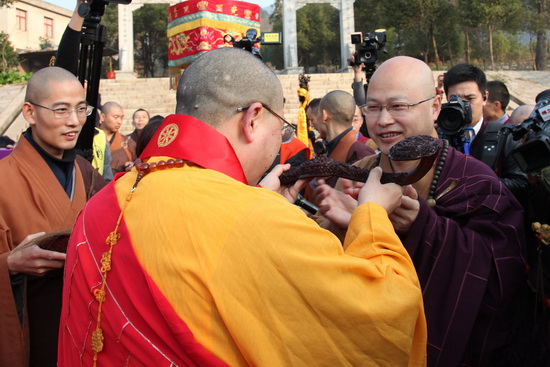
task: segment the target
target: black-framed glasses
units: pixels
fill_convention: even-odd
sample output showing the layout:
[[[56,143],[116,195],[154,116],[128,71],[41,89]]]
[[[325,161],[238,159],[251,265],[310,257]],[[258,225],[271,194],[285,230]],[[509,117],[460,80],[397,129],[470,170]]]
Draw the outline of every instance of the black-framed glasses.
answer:
[[[384,108],[393,116],[401,116],[405,114],[410,108],[421,104],[435,98],[433,95],[432,97],[422,100],[416,103],[409,104],[402,102],[396,103],[389,105],[384,105],[364,104],[361,108],[362,113],[369,117],[375,117],[379,116],[381,112]]]
[[[292,128],[295,132],[297,131],[296,127],[289,122],[284,118],[270,108],[270,107],[263,103],[261,103],[262,107],[264,108],[272,114],[282,120],[284,124],[282,130],[283,130],[288,127]],[[241,112],[251,107],[249,106],[247,107],[238,107],[236,111]]]
[[[74,110],[78,118],[84,118],[90,115],[95,107],[88,105],[81,106],[76,108],[70,109],[66,107],[62,107],[52,108],[40,105],[29,101],[30,104],[39,107],[53,111],[55,118],[68,118]]]

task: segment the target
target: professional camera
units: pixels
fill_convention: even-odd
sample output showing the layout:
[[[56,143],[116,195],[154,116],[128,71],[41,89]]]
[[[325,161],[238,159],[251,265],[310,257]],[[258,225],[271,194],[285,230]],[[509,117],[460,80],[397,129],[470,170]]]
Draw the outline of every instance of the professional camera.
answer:
[[[259,48],[255,47],[254,45],[261,42],[261,37],[257,37],[257,30],[252,28],[247,30],[245,36],[241,40],[237,41],[235,39],[232,35],[228,34],[224,37],[224,42],[231,43],[234,47],[241,48],[252,53],[252,54],[260,59],[262,59]]]
[[[463,128],[472,123],[472,115],[470,103],[457,96],[452,96],[447,103],[443,104],[437,120],[438,129],[447,137],[457,136],[462,134]]]
[[[550,166],[550,88],[538,94],[535,100],[537,104],[529,117],[520,124],[510,128],[503,128],[504,134],[512,132],[514,140],[518,140],[525,137],[525,142],[514,150],[513,154],[519,165],[522,171],[527,173],[540,170]]]
[[[361,32],[356,32],[351,34],[351,40],[352,44],[361,44],[361,47],[355,52],[354,56],[355,62],[349,62],[350,66],[357,66],[363,64],[368,67],[374,65],[378,59],[378,52],[379,48],[382,52],[387,52],[385,48],[386,38],[386,29],[378,29],[372,34],[368,33],[363,37]]]

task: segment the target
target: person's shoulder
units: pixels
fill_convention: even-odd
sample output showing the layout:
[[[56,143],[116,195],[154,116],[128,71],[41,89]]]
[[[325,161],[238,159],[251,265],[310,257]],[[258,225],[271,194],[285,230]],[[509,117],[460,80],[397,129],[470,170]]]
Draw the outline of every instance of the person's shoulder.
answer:
[[[452,147],[449,147],[446,161],[446,165],[450,165],[452,169],[458,172],[462,172],[462,176],[466,176],[477,175],[475,176],[484,175],[489,176],[498,180],[498,178],[492,169],[488,165],[476,158],[470,155],[463,153]]]
[[[83,179],[84,184],[88,198],[94,195],[105,186],[108,184],[104,179],[91,164],[90,162],[80,155],[76,155],[75,162],[78,166]]]
[[[444,166],[442,170],[441,177],[451,181],[456,180],[460,187],[464,186],[466,191],[474,191],[479,190],[488,193],[494,193],[499,195],[506,194],[506,189],[504,185],[493,170],[483,162],[472,156],[463,153],[453,148],[449,147],[449,149]]]
[[[353,143],[352,148],[361,154],[361,158],[363,158],[367,156],[375,154],[375,152],[371,147],[362,142],[358,140],[357,141]]]

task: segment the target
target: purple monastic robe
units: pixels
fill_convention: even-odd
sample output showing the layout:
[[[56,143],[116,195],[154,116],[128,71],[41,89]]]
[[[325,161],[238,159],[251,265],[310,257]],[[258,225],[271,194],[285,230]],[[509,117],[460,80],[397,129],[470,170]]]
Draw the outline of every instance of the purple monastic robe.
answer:
[[[437,205],[431,210],[424,199],[420,200],[420,213],[406,236],[402,238],[417,270],[423,289],[428,325],[428,360],[430,366],[457,366],[460,360],[467,365],[489,366],[505,358],[515,311],[515,298],[524,278],[526,268],[524,256],[525,244],[522,208],[505,186],[486,165],[472,157],[450,148],[435,193],[436,198],[457,179],[457,186],[437,200]]]
[[[401,238],[413,261],[422,285],[428,329],[428,366],[490,366],[499,365],[509,357],[511,333],[518,291],[523,281],[526,268],[524,255],[525,245],[522,207],[489,167],[474,158],[449,147],[448,153],[435,190],[436,206],[432,208],[427,205],[426,199],[435,168],[414,186],[420,196],[420,212],[407,234]],[[371,167],[375,159],[369,156],[355,164],[362,167]],[[387,171],[385,156],[380,165]],[[451,185],[457,185],[445,193]]]

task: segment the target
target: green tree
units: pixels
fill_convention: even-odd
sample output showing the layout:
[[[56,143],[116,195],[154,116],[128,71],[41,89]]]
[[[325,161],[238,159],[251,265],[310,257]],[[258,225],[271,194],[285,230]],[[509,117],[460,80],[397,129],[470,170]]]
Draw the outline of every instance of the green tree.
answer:
[[[101,22],[106,28],[105,35],[106,33],[106,42],[105,47],[114,50],[118,50],[118,4],[111,4],[106,6],[104,15],[103,16]],[[104,78],[109,69],[109,59],[104,57],[102,61],[102,75]],[[115,59],[113,59],[113,68],[118,70],[119,66],[119,62],[118,57]]]
[[[534,65],[536,70],[546,70],[548,42],[547,35],[550,22],[550,13],[547,8],[546,0],[524,0],[525,8],[527,13],[525,17],[526,20],[524,29],[531,34],[536,35]]]
[[[168,63],[168,41],[166,33],[167,25],[167,14],[168,4],[149,4],[143,6],[134,12],[134,31],[135,53],[136,62],[141,65],[144,77],[155,77],[155,70],[159,67],[166,71]]]
[[[13,5],[14,0],[0,0],[0,7],[7,6],[5,7],[9,7],[12,3]]]
[[[106,43],[105,47],[114,49],[118,49],[118,4],[110,4],[110,6],[106,6],[104,15],[101,20],[101,24],[103,24],[106,28]]]
[[[18,54],[9,40],[9,35],[3,32],[0,32],[0,72],[4,73],[9,70],[13,69],[19,65],[19,56]]]
[[[39,46],[40,50],[50,50],[54,48],[54,46],[50,39],[45,37],[39,37]]]
[[[276,69],[280,70],[284,68],[284,50],[283,45],[261,45],[261,52],[264,62],[269,66]],[[282,32],[282,0],[278,0],[275,4],[275,11],[271,14],[270,19],[273,26],[271,32]]]
[[[521,17],[521,4],[519,0],[476,0],[474,1],[467,1],[471,7],[470,12],[476,12],[478,15],[479,25],[484,25],[486,28],[488,36],[488,45],[490,56],[490,61],[492,69],[495,70],[495,63],[493,41],[493,34],[501,26],[507,25],[506,27],[509,31],[513,31],[512,27],[519,28],[519,23],[513,21]]]
[[[339,12],[333,6],[326,4],[308,4],[297,11],[297,26],[298,54],[299,64],[305,67],[306,73],[310,67],[323,65],[326,66],[335,66],[340,65],[340,41]]]

